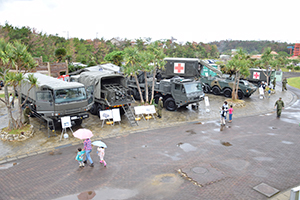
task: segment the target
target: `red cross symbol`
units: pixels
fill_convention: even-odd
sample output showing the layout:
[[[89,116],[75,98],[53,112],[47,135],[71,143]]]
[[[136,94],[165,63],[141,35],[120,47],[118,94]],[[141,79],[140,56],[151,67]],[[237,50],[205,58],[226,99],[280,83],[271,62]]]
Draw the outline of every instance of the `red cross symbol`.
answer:
[[[184,73],[184,66],[185,68],[184,63],[175,63],[174,66],[174,73]]]
[[[260,75],[260,73],[256,72],[253,74],[253,76],[255,79],[259,79]]]

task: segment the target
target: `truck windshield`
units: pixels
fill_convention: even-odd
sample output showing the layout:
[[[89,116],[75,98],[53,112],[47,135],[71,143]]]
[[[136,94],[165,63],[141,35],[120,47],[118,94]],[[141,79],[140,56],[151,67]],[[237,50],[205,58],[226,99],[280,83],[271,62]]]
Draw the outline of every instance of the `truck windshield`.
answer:
[[[190,83],[188,84],[184,84],[184,87],[187,94],[190,93],[202,91],[201,83]]]
[[[87,98],[85,88],[83,87],[79,88],[75,88],[65,89],[56,90],[55,93],[55,103],[64,103],[68,102],[77,101],[83,100]]]

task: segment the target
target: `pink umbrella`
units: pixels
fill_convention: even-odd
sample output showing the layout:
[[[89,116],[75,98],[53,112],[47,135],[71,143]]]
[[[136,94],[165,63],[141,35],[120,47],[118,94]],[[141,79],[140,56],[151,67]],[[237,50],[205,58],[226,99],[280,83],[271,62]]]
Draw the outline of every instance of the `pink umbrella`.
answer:
[[[76,138],[84,140],[84,139],[91,138],[93,136],[92,132],[88,129],[79,129],[73,133],[74,137],[76,137]]]

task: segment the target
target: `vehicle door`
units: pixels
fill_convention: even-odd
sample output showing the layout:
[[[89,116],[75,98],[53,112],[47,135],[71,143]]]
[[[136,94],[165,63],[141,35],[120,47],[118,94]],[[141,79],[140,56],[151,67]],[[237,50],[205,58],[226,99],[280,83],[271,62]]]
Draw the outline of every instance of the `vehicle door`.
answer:
[[[172,90],[172,95],[175,100],[176,104],[178,101],[178,103],[184,101],[185,101],[186,93],[184,88],[182,84],[174,83],[172,87],[173,87]]]
[[[51,91],[40,91],[36,93],[36,111],[39,113],[48,113],[46,112],[53,113],[54,111],[54,102],[53,97]]]
[[[93,85],[91,85],[86,88],[88,100],[88,110],[91,108],[94,103],[94,89]]]

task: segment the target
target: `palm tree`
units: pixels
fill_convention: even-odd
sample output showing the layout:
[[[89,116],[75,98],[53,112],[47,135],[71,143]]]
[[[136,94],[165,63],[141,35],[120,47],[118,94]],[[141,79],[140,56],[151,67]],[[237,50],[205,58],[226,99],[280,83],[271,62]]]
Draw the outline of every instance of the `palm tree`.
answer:
[[[151,62],[153,63],[151,70],[153,73],[153,79],[152,83],[151,98],[150,102],[151,104],[154,98],[154,93],[155,79],[156,73],[158,69],[163,69],[165,64],[164,58],[166,57],[166,56],[163,51],[163,48],[159,46],[159,41],[156,41],[147,46],[147,50],[154,56],[150,58],[153,58]]]
[[[14,119],[13,118],[11,110],[11,107],[9,103],[8,87],[8,83],[6,80],[7,76],[6,76],[9,71],[9,70],[14,63],[13,56],[14,58],[14,48],[12,44],[10,43],[8,43],[3,39],[1,37],[0,42],[0,76],[3,81],[4,87],[5,97],[4,99],[0,98],[0,102],[1,100],[6,106],[8,111],[9,123],[9,129],[13,129],[14,128],[16,124]]]
[[[239,49],[232,59],[227,62],[226,66],[225,66],[227,71],[229,70],[235,73],[235,79],[232,92],[232,100],[236,100],[238,97],[239,81],[241,76],[245,76],[246,77],[250,75],[249,70],[250,61],[248,56],[244,53],[242,49]]]
[[[139,92],[142,104],[144,104],[144,101],[137,76],[137,73],[140,69],[141,71],[140,62],[140,56],[136,47],[128,47],[124,49],[124,58],[125,62],[124,69],[124,73],[129,76],[133,76],[135,79],[137,86],[138,92]]]
[[[269,77],[271,76],[272,70],[270,63],[271,63],[273,59],[273,55],[271,53],[272,51],[270,47],[268,47],[264,52],[261,58],[262,58],[263,67],[266,69],[266,72],[263,71],[264,74],[267,78],[267,85],[269,85]]]
[[[18,42],[13,43],[15,44],[8,43],[2,39],[0,39],[0,76],[3,80],[4,83],[5,99],[0,98],[0,99],[6,106],[8,111],[9,121],[9,129],[18,128],[22,126],[21,117],[22,117],[21,100],[21,95],[18,95],[19,109],[19,119],[15,120],[12,115],[11,104],[9,101],[8,86],[13,86],[14,90],[17,88],[18,94],[20,94],[20,87],[21,83],[24,78],[23,73],[35,67],[36,63],[32,57],[27,51],[27,47]],[[31,78],[32,84],[36,84],[36,79]],[[12,69],[16,69],[16,72],[8,72]]]

